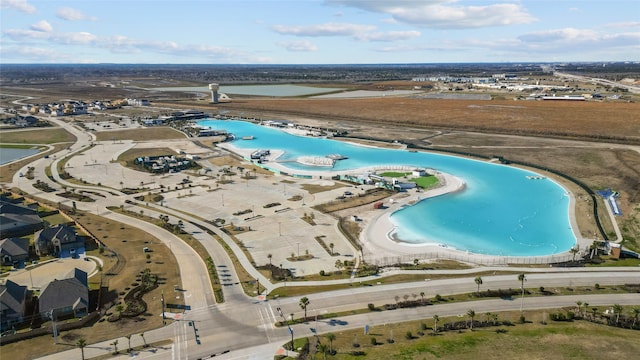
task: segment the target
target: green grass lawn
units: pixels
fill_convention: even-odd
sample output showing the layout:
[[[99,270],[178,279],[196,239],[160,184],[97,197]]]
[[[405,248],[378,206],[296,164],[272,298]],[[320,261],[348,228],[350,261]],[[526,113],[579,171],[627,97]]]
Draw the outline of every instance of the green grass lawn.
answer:
[[[559,322],[550,321],[545,325],[540,323],[544,313],[538,312],[525,312],[526,317],[530,322],[508,326],[493,326],[459,331],[441,332],[437,335],[432,335],[433,320],[419,321],[370,327],[368,336],[364,334],[362,329],[335,332],[336,338],[333,342],[333,347],[337,352],[336,356],[327,354],[326,359],[500,359],[627,359],[636,358],[640,350],[640,331],[617,328],[585,321]],[[519,317],[519,313],[500,313],[500,320],[508,319],[515,320]],[[439,324],[462,320],[458,318],[440,319]],[[324,335],[320,337],[321,344],[330,344]],[[304,339],[298,339],[295,346],[302,346]],[[409,330],[414,336],[410,339],[405,336]],[[353,355],[352,351],[362,351],[362,355]],[[356,348],[352,345],[356,339],[360,346]],[[428,328],[422,331],[421,323],[425,323]],[[391,337],[395,340],[393,344],[386,342]],[[376,338],[376,346],[370,339]],[[317,354],[315,358],[323,358],[321,354]],[[476,321],[485,317],[478,315]]]
[[[409,179],[410,182],[414,182],[420,187],[424,189],[430,188],[438,183],[438,178],[435,176],[432,175],[428,176],[420,177]]]
[[[388,172],[384,172],[380,174],[379,175],[379,176],[395,178],[403,177],[412,174],[409,172],[395,172],[392,171]]]

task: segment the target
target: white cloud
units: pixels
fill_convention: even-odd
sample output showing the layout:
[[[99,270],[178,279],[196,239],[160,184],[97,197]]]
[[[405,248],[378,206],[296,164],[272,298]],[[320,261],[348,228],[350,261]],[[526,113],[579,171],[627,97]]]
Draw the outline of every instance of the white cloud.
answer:
[[[14,46],[4,47],[4,45],[1,49],[2,58],[7,60],[14,59],[24,61],[24,59],[28,59],[34,62],[46,62],[63,63],[72,61],[68,53],[62,52],[56,50],[29,46]]]
[[[421,1],[407,0],[385,1],[355,0],[327,0],[327,3],[358,8],[363,10],[391,15],[396,21],[420,27],[454,29],[487,27],[494,26],[503,26],[515,24],[524,24],[536,21],[536,19],[531,15],[519,4],[500,3],[487,5],[458,5],[456,0],[427,0]]]
[[[394,41],[405,40],[414,38],[419,37],[421,33],[418,31],[391,31],[389,32],[375,32],[359,34],[355,36],[357,39],[365,41],[393,42]]]
[[[347,36],[360,41],[391,41],[406,40],[420,36],[420,32],[416,31],[399,31],[381,32],[375,31],[377,27],[370,25],[364,25],[344,23],[327,23],[324,24],[297,26],[276,25],[271,28],[278,33],[285,35],[290,35],[304,37],[339,36]]]
[[[601,35],[597,32],[593,30],[587,29],[563,28],[565,29],[557,29],[534,32],[522,35],[518,37],[522,41],[530,43],[543,42],[548,42],[581,41],[579,42],[588,41],[593,41],[599,38]]]
[[[640,27],[640,22],[633,22],[629,21],[631,22],[623,22],[613,23],[605,25],[605,27],[610,28],[620,28],[627,29],[636,27]]]
[[[31,14],[36,12],[36,8],[32,5],[27,2],[27,0],[0,0],[0,9],[12,9]]]
[[[315,37],[324,36],[353,36],[365,32],[375,30],[375,26],[343,23],[328,23],[324,24],[299,26],[294,26],[276,25],[271,28],[279,34],[289,35]]]
[[[59,8],[56,12],[56,16],[61,19],[69,21],[94,20],[95,20],[95,17],[90,17],[85,14],[81,11],[68,7]]]
[[[53,28],[50,23],[45,20],[41,20],[41,21],[37,23],[30,26],[30,29],[35,31],[48,32],[52,32]]]
[[[317,46],[311,42],[307,40],[301,40],[297,41],[281,42],[277,44],[289,51],[296,52],[313,52],[318,50]]]

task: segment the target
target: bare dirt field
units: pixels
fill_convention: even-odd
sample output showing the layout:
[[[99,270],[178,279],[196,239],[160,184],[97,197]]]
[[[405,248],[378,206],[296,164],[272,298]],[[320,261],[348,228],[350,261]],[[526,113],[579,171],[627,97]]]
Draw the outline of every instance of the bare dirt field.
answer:
[[[377,98],[369,99],[256,99],[237,101],[216,106],[185,100],[185,106],[199,106],[214,110],[243,111],[246,117],[256,116],[263,119],[270,115],[288,118],[311,118],[334,123],[344,121],[364,122],[368,124],[393,126],[450,129],[545,136],[583,137],[600,140],[612,139],[640,144],[640,104],[629,102],[580,102],[558,101],[520,101],[504,100],[482,101],[405,98]]]

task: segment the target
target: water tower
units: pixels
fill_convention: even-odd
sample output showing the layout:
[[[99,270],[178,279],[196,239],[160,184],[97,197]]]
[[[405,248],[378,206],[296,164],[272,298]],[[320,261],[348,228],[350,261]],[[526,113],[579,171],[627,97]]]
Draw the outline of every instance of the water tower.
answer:
[[[215,83],[211,83],[210,85],[209,83],[209,89],[211,92],[212,98],[212,102],[215,104],[219,103],[218,102],[218,94],[219,84]]]

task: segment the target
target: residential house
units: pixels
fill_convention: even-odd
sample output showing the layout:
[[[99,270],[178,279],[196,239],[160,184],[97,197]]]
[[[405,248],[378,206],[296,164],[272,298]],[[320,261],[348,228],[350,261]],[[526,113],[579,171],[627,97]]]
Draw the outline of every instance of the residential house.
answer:
[[[0,260],[3,265],[15,265],[27,261],[29,254],[29,238],[9,238],[7,239],[0,240]]]
[[[31,293],[27,288],[27,286],[22,286],[10,280],[6,280],[5,284],[0,284],[0,330],[5,331],[11,329],[14,325],[22,323],[24,319],[28,302],[31,298]]]
[[[36,210],[27,206],[23,206],[0,200],[0,239],[11,237],[18,237],[32,234],[44,227],[44,223],[38,215]]]
[[[75,268],[62,279],[56,279],[45,286],[41,291],[39,299],[39,313],[45,318],[55,317],[57,319],[71,316],[78,317],[85,316],[89,311],[89,297],[88,278],[87,273],[79,269]]]
[[[73,253],[79,249],[84,247],[84,240],[76,234],[75,229],[67,225],[62,224],[46,228],[35,234],[35,250],[37,255],[40,256],[48,255],[59,256],[64,253]]]

